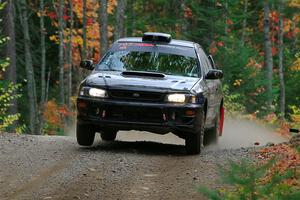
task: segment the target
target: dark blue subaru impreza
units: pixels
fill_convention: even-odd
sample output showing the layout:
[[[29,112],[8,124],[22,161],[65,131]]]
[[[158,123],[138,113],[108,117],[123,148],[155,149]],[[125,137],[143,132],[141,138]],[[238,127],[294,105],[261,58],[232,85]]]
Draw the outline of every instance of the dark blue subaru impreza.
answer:
[[[199,154],[204,145],[210,142],[215,142],[222,133],[224,117],[223,98],[221,80],[223,74],[221,70],[216,69],[212,56],[207,56],[199,44],[192,42],[172,39],[169,34],[147,32],[140,38],[123,38],[116,41],[104,56],[99,63],[95,64],[91,61],[81,61],[81,67],[92,71],[90,75],[85,78],[81,84],[77,100],[77,140],[79,145],[88,146],[93,144],[96,131],[100,133],[103,140],[111,141],[115,139],[118,130],[136,130],[147,131],[159,134],[173,133],[181,138],[185,139],[186,149],[189,154]]]

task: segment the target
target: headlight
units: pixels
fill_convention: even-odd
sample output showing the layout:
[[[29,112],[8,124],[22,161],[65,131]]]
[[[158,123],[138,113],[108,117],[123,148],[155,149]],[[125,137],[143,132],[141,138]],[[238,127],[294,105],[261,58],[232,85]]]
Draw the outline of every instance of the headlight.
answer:
[[[184,103],[186,99],[186,98],[185,94],[169,94],[166,99],[168,102],[177,103]]]
[[[90,88],[89,91],[89,95],[93,97],[99,97],[103,98],[107,97],[107,94],[105,90],[101,89],[94,88]]]
[[[107,98],[108,96],[106,90],[101,89],[97,88],[95,88],[83,87],[80,92],[79,95],[86,96],[96,97],[103,98]]]
[[[175,103],[193,103],[193,104],[197,102],[197,97],[195,95],[191,94],[184,94],[176,93],[174,94],[170,94],[166,96],[165,100],[166,102]]]

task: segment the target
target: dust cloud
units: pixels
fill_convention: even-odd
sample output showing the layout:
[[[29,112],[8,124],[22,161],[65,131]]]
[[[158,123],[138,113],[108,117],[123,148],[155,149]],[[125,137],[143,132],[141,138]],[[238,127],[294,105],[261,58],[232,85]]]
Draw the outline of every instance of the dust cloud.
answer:
[[[227,118],[225,121],[223,135],[219,139],[218,145],[210,145],[206,147],[208,150],[229,149],[234,149],[244,147],[262,146],[268,143],[280,143],[289,140],[274,131],[256,123],[257,122],[247,120],[239,119],[235,119]],[[148,141],[169,144],[173,144],[184,145],[184,140],[170,133],[165,135],[160,135],[147,132],[139,131],[119,131],[117,136],[117,140],[122,141]],[[75,125],[68,127],[65,135],[75,137],[76,130]],[[99,141],[100,139],[99,135],[97,134],[95,139]]]
[[[268,143],[275,143],[273,144],[284,142],[288,140],[274,131],[256,123],[252,121],[237,119],[227,119],[225,120],[223,136],[219,138],[219,141],[217,145],[213,145],[207,146],[207,150],[228,149],[234,149],[244,147],[262,146]],[[173,134],[161,135],[154,134],[146,132],[134,131],[120,131],[117,136],[117,140],[126,141],[149,141],[163,143],[184,145],[184,140],[179,138]]]
[[[223,149],[238,148],[245,147],[262,146],[268,143],[275,143],[273,144],[284,142],[288,140],[288,139],[275,132],[275,131],[267,128],[262,125],[257,124],[256,122],[247,120],[239,119],[229,119],[231,118],[225,120],[223,135],[224,136],[220,137],[218,145],[211,145],[208,149]]]

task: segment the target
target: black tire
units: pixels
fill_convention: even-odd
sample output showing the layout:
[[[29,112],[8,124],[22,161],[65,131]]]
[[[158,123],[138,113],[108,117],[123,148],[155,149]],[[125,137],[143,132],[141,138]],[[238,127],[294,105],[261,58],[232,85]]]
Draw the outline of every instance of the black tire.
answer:
[[[187,137],[185,140],[185,147],[188,154],[200,154],[204,146],[203,143],[204,130],[205,118],[204,112],[201,112],[200,116],[199,117],[200,122],[199,125],[197,132],[188,136]]]
[[[105,131],[101,131],[100,134],[102,140],[107,141],[114,141],[116,139],[117,131],[113,130],[103,130]]]
[[[77,141],[79,145],[84,146],[91,146],[93,144],[95,136],[95,131],[94,127],[90,125],[86,125],[80,124],[77,123],[76,131]]]
[[[220,129],[220,114],[219,112],[215,121],[215,124],[213,128],[206,131],[205,130],[204,141],[204,145],[215,144],[217,144],[219,139]]]

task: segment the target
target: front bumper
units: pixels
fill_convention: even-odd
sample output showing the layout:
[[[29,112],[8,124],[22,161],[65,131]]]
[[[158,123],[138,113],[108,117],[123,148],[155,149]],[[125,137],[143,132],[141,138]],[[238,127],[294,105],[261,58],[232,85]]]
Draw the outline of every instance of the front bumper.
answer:
[[[161,134],[172,132],[176,134],[176,132],[195,133],[199,127],[199,122],[201,122],[199,113],[203,111],[203,105],[195,104],[179,104],[139,102],[125,101],[106,99],[98,99],[86,97],[77,97],[77,112],[78,110],[77,121],[80,124],[92,124],[100,130],[106,128],[112,128],[118,130],[133,130],[148,131]]]

